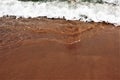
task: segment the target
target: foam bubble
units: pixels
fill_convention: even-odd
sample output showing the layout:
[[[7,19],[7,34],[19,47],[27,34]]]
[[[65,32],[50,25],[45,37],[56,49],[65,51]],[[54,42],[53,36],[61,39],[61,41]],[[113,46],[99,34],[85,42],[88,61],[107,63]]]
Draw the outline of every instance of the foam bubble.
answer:
[[[23,2],[15,0],[0,0],[0,17],[4,16],[5,15],[14,15],[18,17],[22,16],[26,18],[30,17],[45,16],[49,17],[50,18],[54,17],[55,18],[63,18],[63,16],[68,20],[79,20],[79,19],[83,21],[88,21],[101,22],[103,21],[117,25],[120,25],[120,14],[119,16],[120,10],[120,5],[119,7],[120,1],[118,0],[103,0],[104,2],[108,2],[106,3],[101,4],[99,3],[93,3],[83,2],[77,1],[79,2],[69,4],[67,1],[62,2],[58,1],[46,2]],[[116,5],[114,5],[110,3],[118,4]]]

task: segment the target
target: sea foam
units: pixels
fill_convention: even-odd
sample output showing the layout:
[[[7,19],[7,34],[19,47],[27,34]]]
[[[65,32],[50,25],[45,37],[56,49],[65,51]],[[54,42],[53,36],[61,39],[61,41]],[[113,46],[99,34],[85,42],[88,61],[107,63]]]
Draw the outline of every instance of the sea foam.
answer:
[[[4,16],[5,15],[14,15],[18,17],[22,16],[26,18],[30,17],[47,16],[49,18],[61,18],[65,17],[68,20],[79,20],[87,22],[91,21],[98,22],[103,22],[111,23],[118,26],[120,25],[120,1],[118,0],[103,0],[103,3],[89,2],[83,2],[79,0],[76,0],[76,2],[69,3],[66,1],[55,1],[49,2],[51,1],[43,2],[30,2],[32,1],[26,2],[15,0],[0,0],[0,17]]]

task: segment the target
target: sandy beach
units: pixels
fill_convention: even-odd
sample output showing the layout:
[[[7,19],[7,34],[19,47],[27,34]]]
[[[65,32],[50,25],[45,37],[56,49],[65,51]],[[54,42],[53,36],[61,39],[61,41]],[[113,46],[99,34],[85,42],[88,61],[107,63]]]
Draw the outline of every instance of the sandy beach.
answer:
[[[0,18],[0,80],[120,80],[120,27],[115,27],[114,25],[105,23],[103,22],[100,23],[88,22],[75,21],[62,19],[48,19],[44,17],[32,18],[21,18],[15,19],[14,15],[13,17],[4,17]]]

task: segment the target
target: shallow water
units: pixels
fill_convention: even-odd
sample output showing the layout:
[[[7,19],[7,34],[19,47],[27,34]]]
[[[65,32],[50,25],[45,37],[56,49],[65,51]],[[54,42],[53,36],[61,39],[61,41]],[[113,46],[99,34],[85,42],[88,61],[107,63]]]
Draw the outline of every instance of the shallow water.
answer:
[[[14,15],[18,17],[22,16],[26,18],[31,17],[46,16],[50,18],[54,17],[55,18],[61,18],[65,17],[68,20],[75,20],[88,21],[100,22],[104,21],[108,23],[111,23],[115,25],[120,25],[120,14],[119,16],[120,10],[120,1],[118,0],[103,0],[102,2],[98,2],[101,0],[76,0],[76,2],[72,1],[71,2],[66,0],[66,1],[61,0],[55,1],[51,0],[35,2],[29,1],[27,2],[15,0],[0,0],[0,17],[4,16],[5,15]]]

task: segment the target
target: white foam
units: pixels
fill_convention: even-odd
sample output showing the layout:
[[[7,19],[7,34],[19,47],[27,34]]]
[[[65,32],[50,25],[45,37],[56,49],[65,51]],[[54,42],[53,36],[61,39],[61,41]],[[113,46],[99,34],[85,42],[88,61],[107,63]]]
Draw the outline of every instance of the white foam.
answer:
[[[63,15],[66,19],[71,20],[78,20],[80,19],[84,21],[90,21],[92,20],[96,22],[101,22],[103,21],[117,25],[120,25],[120,14],[119,16],[120,10],[120,5],[119,7],[120,1],[118,0],[103,0],[103,1],[111,4],[107,4],[103,3],[105,4],[93,3],[87,3],[79,2],[71,4],[69,4],[66,2],[60,2],[56,1],[52,2],[35,2],[37,3],[31,2],[23,2],[15,0],[0,0],[0,17],[4,16],[5,15],[14,15],[18,17],[22,16],[26,18],[30,17],[45,16],[49,17],[50,18],[54,17],[55,18],[63,18]],[[111,3],[118,4],[116,5],[112,5]],[[86,18],[84,17],[87,16]]]

